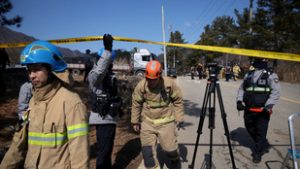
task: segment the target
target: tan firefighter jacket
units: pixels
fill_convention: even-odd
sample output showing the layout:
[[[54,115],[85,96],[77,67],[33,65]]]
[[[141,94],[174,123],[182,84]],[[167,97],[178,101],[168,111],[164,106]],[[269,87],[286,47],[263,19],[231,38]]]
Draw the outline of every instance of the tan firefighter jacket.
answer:
[[[162,77],[157,87],[152,89],[148,88],[146,79],[141,80],[136,87],[132,95],[131,123],[136,124],[142,121],[148,121],[152,123],[157,125],[167,123],[171,121],[183,122],[183,118],[184,114],[182,94],[180,88],[176,84],[174,80],[168,77]]]
[[[28,141],[28,150],[25,162],[25,168],[33,169],[37,168],[42,169],[85,169],[89,168],[89,152],[88,129],[88,114],[85,106],[78,95],[62,86],[56,79],[51,85],[52,85],[51,89],[43,89],[44,91],[33,90],[33,97],[30,101],[29,106],[30,111],[29,116]]]

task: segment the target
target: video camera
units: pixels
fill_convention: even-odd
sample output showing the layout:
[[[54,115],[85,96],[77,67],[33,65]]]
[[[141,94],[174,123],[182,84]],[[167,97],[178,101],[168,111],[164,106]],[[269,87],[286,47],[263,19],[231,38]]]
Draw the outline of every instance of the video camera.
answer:
[[[220,66],[216,63],[208,63],[207,65],[209,72],[210,77],[217,77],[217,76],[219,73],[222,67]]]

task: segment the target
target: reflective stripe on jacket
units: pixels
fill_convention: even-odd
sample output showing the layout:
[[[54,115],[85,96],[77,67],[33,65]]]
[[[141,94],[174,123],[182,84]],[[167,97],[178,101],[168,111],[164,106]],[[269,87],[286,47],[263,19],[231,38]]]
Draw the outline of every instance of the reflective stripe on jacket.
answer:
[[[67,141],[73,138],[80,136],[84,136],[88,134],[88,125],[87,123],[83,123],[81,124],[70,126],[67,127],[67,132],[59,133],[58,132],[52,133],[44,133],[32,132],[28,132],[28,144],[49,147],[57,146],[65,144]]]
[[[25,162],[25,168],[33,169],[38,168],[48,168],[67,169],[71,168],[73,169],[82,168],[87,169],[89,166],[89,151],[88,128],[88,114],[85,106],[77,94],[62,86],[57,89],[54,95],[41,101],[36,101],[33,97],[30,101],[29,107],[30,111],[29,116],[28,141],[28,150]]]
[[[271,90],[269,84],[269,78],[270,72],[269,72],[265,70],[261,72],[256,81],[253,80],[254,72],[250,72],[244,82],[244,96],[243,101],[245,102],[246,106],[251,108],[254,107],[264,107],[265,104],[269,97],[270,92]]]
[[[135,124],[140,122],[144,119],[150,121],[150,122],[159,121],[162,123],[166,123],[172,121],[183,121],[184,112],[183,108],[183,104],[182,95],[180,88],[176,84],[176,82],[172,79],[168,77],[162,77],[157,87],[152,89],[148,88],[146,79],[141,80],[136,87],[133,93],[132,98],[132,109],[131,122]],[[165,119],[173,119],[166,122]]]
[[[276,73],[270,72],[265,71],[267,70],[261,69],[256,69],[251,71],[245,75],[243,83],[240,85],[237,96],[236,101],[244,101],[246,106],[246,107],[250,108],[251,107],[264,107],[268,105],[275,105],[278,101],[280,97],[280,86],[279,79]],[[265,79],[267,83],[266,85],[263,84],[265,80],[260,80],[261,77],[263,73],[268,73],[268,75],[266,79]],[[250,86],[248,80],[251,80],[252,86],[250,83]]]

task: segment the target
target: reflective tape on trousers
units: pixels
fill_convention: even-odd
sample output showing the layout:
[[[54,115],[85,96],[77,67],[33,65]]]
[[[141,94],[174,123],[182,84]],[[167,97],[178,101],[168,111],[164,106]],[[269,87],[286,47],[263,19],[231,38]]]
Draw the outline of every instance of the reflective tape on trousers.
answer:
[[[199,50],[209,51],[213,52],[226,53],[235,55],[246,56],[258,57],[263,58],[274,59],[300,62],[300,54],[286,53],[257,50],[248,49],[236,48],[225,47],[215,46],[197,45],[191,44],[167,43],[144,40],[114,36],[114,40],[118,41],[133,42],[142,43],[153,44],[171,46],[187,48]],[[50,40],[48,41],[54,44],[73,43],[83,42],[88,41],[98,41],[103,39],[103,37],[101,36],[85,36],[87,37],[70,38],[62,39]],[[21,42],[19,43],[2,43],[0,44],[0,48],[4,48],[23,47],[32,42]]]
[[[146,116],[144,116],[146,120],[150,121],[151,122],[156,125],[161,124],[163,124],[171,122],[175,120],[175,117],[171,115],[172,116],[167,116],[162,118],[154,119],[152,119]]]

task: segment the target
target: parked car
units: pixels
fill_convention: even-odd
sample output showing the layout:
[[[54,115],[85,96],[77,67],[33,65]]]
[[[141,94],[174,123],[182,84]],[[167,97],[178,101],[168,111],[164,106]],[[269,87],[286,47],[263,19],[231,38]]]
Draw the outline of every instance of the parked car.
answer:
[[[176,68],[168,68],[167,72],[167,76],[174,78],[177,78],[177,73]]]

